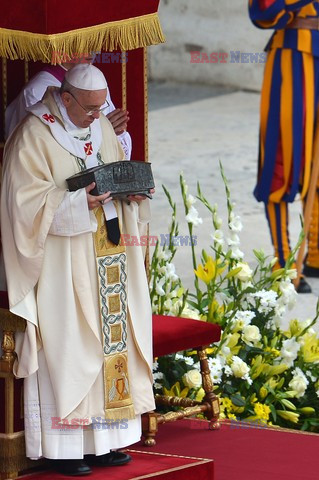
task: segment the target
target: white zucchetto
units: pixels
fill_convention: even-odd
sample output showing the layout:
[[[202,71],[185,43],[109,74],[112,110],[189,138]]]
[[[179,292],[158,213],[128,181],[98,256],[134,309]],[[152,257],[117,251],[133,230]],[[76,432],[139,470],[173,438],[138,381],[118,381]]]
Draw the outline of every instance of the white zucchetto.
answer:
[[[107,89],[107,83],[103,73],[96,67],[90,64],[79,64],[68,70],[65,76],[66,81],[71,85],[75,87],[80,89],[93,91],[98,90]]]

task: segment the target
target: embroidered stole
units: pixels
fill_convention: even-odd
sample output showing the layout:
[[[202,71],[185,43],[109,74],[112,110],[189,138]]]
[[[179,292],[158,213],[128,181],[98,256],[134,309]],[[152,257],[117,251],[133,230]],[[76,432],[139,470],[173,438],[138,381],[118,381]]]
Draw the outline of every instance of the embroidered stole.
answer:
[[[127,274],[125,246],[121,245],[115,246],[107,237],[107,229],[103,210],[100,206],[94,211],[99,226],[94,236],[96,254],[101,323],[104,358],[105,418],[114,420],[129,419],[135,418],[134,409],[130,391],[130,385],[128,371],[127,332]]]

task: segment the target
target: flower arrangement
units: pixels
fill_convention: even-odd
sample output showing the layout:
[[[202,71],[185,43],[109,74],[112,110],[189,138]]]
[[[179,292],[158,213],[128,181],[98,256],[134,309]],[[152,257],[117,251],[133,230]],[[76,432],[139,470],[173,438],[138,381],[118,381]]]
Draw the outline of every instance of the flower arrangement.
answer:
[[[222,418],[260,423],[304,430],[319,431],[319,338],[313,328],[319,315],[319,306],[315,318],[311,321],[302,322],[293,319],[287,328],[282,327],[285,314],[295,303],[297,295],[292,281],[295,277],[294,256],[303,238],[301,234],[297,245],[287,262],[285,268],[274,269],[277,259],[266,257],[262,250],[253,250],[257,265],[253,268],[244,261],[244,255],[240,248],[241,218],[235,214],[223,168],[220,166],[225,187],[228,213],[227,234],[223,231],[221,219],[216,205],[210,205],[197,184],[197,197],[190,195],[184,177],[180,175],[180,185],[189,233],[189,238],[193,238],[193,231],[202,221],[194,205],[197,200],[210,212],[213,227],[211,237],[210,253],[202,249],[200,261],[197,261],[194,242],[190,244],[194,273],[194,292],[187,292],[176,272],[173,261],[178,246],[171,241],[177,236],[176,206],[168,191],[163,188],[173,213],[167,243],[161,246],[157,244],[152,259],[150,271],[150,294],[154,313],[188,317],[219,324],[223,329],[220,342],[211,346],[207,352],[212,377],[220,402]],[[154,364],[155,393],[200,399],[204,397],[198,363],[195,357],[196,352],[188,351],[159,358]]]

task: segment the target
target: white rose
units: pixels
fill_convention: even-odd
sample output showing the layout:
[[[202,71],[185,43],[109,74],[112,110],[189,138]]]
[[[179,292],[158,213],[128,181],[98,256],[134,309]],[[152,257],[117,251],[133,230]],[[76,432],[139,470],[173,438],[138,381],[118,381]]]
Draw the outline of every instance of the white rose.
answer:
[[[241,270],[236,274],[236,278],[243,282],[246,282],[252,278],[252,274],[253,272],[247,263],[239,262],[238,262],[236,266],[236,268],[241,268]]]
[[[202,377],[199,371],[195,369],[193,369],[184,374],[183,379],[184,385],[190,388],[197,388],[201,387],[202,383]]]
[[[298,369],[298,366],[292,373],[295,375],[289,383],[289,387],[293,390],[297,392],[296,397],[296,398],[300,398],[304,395],[306,390],[309,383],[308,379],[306,377],[299,367]]]
[[[243,378],[245,376],[249,373],[249,368],[247,364],[241,359],[237,356],[234,356],[232,360],[231,369],[235,377],[239,378]]]
[[[248,345],[253,345],[260,341],[261,339],[261,335],[258,327],[253,325],[248,325],[243,328],[242,335],[242,340]]]

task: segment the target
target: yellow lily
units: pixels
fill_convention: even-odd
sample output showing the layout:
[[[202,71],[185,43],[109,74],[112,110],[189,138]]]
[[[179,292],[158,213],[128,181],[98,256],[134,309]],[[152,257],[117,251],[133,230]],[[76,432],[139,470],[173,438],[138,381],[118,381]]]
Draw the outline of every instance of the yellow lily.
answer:
[[[215,276],[216,274],[216,265],[213,259],[209,256],[205,266],[199,264],[197,270],[194,270],[196,276],[206,283],[208,285]]]
[[[295,412],[282,410],[276,410],[277,414],[282,418],[293,423],[298,423],[299,419],[299,414]]]
[[[304,342],[302,347],[301,350],[303,357],[306,363],[318,363],[319,361],[319,341],[316,335],[317,334],[312,334],[306,333],[304,337]]]

